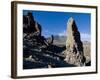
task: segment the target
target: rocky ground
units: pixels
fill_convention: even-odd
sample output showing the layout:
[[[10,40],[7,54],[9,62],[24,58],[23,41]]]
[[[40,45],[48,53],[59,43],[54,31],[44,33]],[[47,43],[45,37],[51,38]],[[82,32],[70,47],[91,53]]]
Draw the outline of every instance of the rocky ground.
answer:
[[[61,38],[59,37],[60,39],[56,40],[58,39],[54,39],[54,43],[51,45],[47,47],[47,46],[40,44],[42,43],[36,43],[38,42],[34,39],[35,40],[30,40],[24,39],[24,43],[23,46],[24,44],[23,51],[24,51],[23,54],[23,69],[27,69],[40,68],[50,68],[65,67],[74,67],[75,65],[67,63],[68,62],[64,61],[65,57],[64,52],[65,54],[66,50],[65,43],[63,41],[61,42]],[[83,42],[84,50],[84,54],[86,58],[87,67],[88,65],[89,67],[91,59],[90,54],[90,43],[88,42]]]
[[[58,67],[64,67],[69,66],[73,66],[75,65],[71,65],[67,63],[64,61],[64,57],[66,57],[61,53],[65,50],[65,46],[61,46],[53,45],[53,44],[47,47],[48,46],[42,45],[40,43],[28,41],[24,41],[25,45],[24,43],[24,47],[23,50],[24,48],[23,59],[23,68],[26,69],[39,68],[43,68]],[[26,45],[27,43],[27,47]]]

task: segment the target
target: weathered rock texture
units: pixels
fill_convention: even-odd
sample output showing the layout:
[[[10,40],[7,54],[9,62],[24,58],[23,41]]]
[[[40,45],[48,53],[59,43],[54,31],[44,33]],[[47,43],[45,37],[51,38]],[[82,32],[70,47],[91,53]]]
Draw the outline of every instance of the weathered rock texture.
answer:
[[[63,67],[71,67],[76,65],[66,63],[66,61],[64,61],[65,56],[63,56],[62,52],[66,49],[65,45],[63,46],[54,45],[53,42],[54,38],[53,40],[53,35],[52,37],[44,38],[46,37],[41,34],[42,30],[42,26],[35,20],[34,19],[34,15],[33,17],[32,13],[28,13],[28,14],[23,16],[23,69],[27,69],[40,68],[48,68]]]
[[[83,66],[85,62],[85,60],[83,48],[83,44],[81,40],[80,33],[78,30],[77,26],[74,19],[72,17],[70,18],[69,19],[67,23],[67,34],[66,47],[66,56],[65,61],[71,64],[73,64],[79,66]]]

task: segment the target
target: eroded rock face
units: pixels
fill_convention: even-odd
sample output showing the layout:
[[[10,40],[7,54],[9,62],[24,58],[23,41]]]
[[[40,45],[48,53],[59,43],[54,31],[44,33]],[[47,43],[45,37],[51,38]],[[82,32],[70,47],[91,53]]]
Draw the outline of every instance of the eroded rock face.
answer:
[[[65,61],[71,64],[73,64],[79,66],[83,66],[85,62],[85,59],[83,49],[83,44],[80,38],[82,38],[80,36],[80,32],[79,32],[76,24],[74,19],[72,17],[70,18],[69,19],[67,23],[67,34],[66,47],[66,56]]]

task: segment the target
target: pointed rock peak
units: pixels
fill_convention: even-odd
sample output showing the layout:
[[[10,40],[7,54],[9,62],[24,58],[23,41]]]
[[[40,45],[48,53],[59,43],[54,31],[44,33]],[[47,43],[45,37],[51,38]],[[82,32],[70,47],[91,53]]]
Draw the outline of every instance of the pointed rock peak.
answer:
[[[66,57],[65,61],[66,61],[71,64],[75,64],[75,65],[79,66],[83,65],[85,61],[83,61],[84,55],[83,48],[83,44],[80,38],[81,38],[80,33],[78,30],[78,28],[76,24],[75,25],[75,21],[71,16],[68,20],[67,25],[67,34],[66,47],[66,54],[67,52]]]
[[[74,19],[75,18],[71,17],[68,19],[68,23],[73,23]]]
[[[69,20],[74,20],[73,17],[70,17]]]
[[[73,29],[77,29],[77,26],[76,27],[75,21],[73,17],[71,17],[68,19],[68,21],[67,21],[67,30],[68,32],[70,31],[73,31]],[[70,30],[68,31],[68,30]]]
[[[74,32],[78,31],[78,30],[77,26],[73,17],[71,17],[68,19],[67,26],[67,32],[72,31],[76,31]]]

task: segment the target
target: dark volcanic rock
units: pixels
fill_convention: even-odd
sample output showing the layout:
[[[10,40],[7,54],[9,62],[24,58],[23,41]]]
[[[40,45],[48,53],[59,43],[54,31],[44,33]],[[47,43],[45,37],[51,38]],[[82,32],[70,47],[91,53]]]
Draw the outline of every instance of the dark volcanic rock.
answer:
[[[50,36],[49,39],[47,39],[41,34],[42,30],[42,28],[40,24],[36,21],[35,22],[33,15],[32,17],[32,13],[28,13],[28,14],[23,16],[23,69],[27,69],[40,68],[49,68],[54,67],[52,68],[57,67],[71,67],[76,65],[66,63],[64,60],[64,56],[61,54],[66,48],[65,46],[59,47],[61,46],[57,46],[51,43],[53,43],[53,37],[54,39],[53,34],[51,38]]]
[[[67,23],[67,34],[66,47],[66,56],[65,61],[71,64],[77,65],[78,66],[83,66],[85,62],[85,59],[83,49],[83,44],[81,40],[80,33],[78,30],[77,26],[74,19],[72,17],[70,18],[69,19]]]

